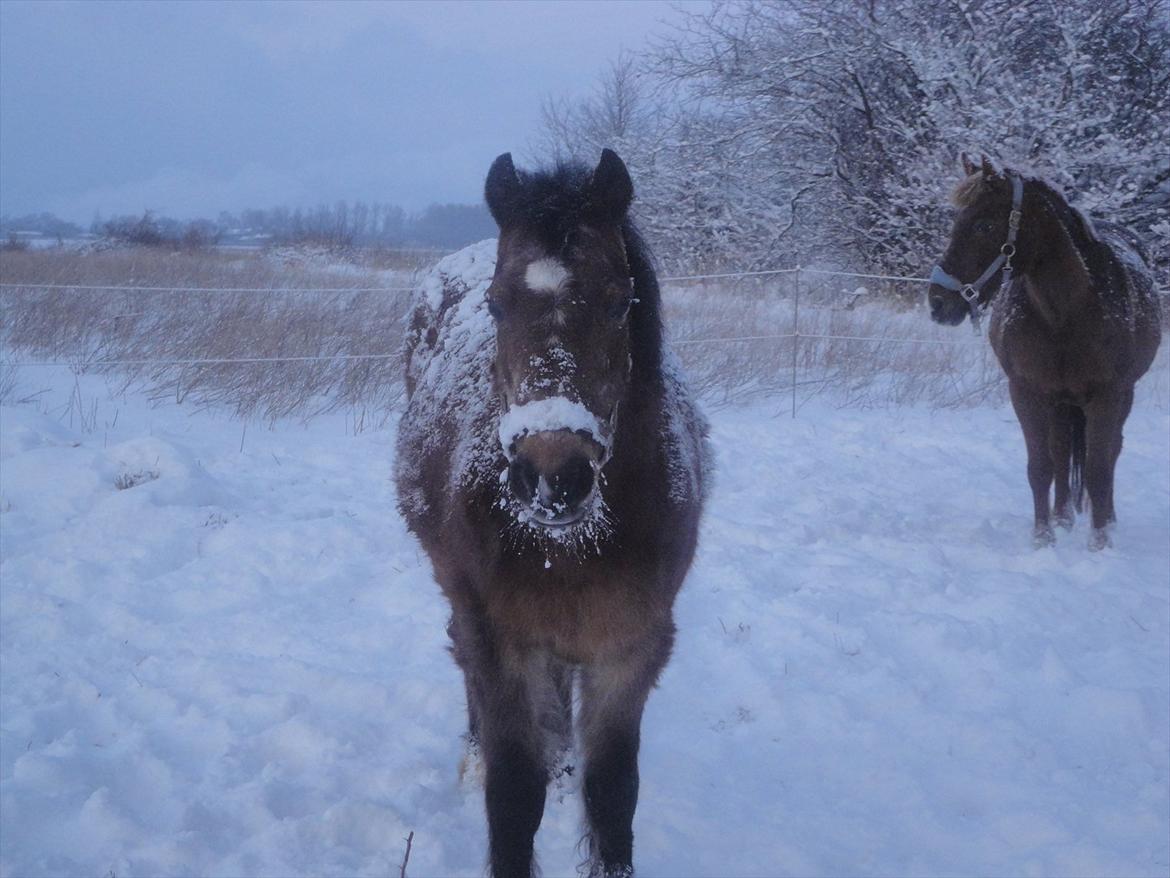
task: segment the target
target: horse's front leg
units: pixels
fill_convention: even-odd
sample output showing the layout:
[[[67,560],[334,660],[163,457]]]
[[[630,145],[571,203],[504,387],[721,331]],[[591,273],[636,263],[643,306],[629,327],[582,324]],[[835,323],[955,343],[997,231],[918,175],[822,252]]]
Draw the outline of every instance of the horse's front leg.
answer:
[[[582,669],[580,736],[585,759],[584,790],[590,845],[590,875],[594,878],[621,878],[632,875],[633,832],[632,825],[638,795],[639,779],[637,763],[642,713],[649,692],[669,657],[673,641],[673,625],[669,623],[660,634],[629,654]]]
[[[1034,517],[1033,544],[1039,547],[1053,544],[1055,540],[1050,519],[1050,492],[1053,481],[1054,469],[1049,443],[1049,433],[1051,425],[1051,405],[1042,395],[1032,392],[1017,382],[1009,382],[1010,397],[1025,438],[1027,453],[1027,474],[1034,501]]]
[[[489,833],[490,871],[493,878],[529,878],[533,873],[534,837],[543,816],[548,775],[545,736],[540,726],[538,698],[541,681],[533,676],[533,661],[501,639],[484,619],[463,615],[458,626],[457,656],[463,666],[468,689],[470,732],[483,760],[485,803]]]
[[[521,729],[501,729],[495,734],[487,730],[494,724],[490,721],[485,724],[483,747],[485,763],[485,802],[488,820],[491,875],[495,878],[532,878],[534,862],[534,839],[543,815],[547,783],[547,771],[541,748],[532,744]],[[518,699],[511,702],[517,709],[522,706]],[[501,706],[508,702],[502,699]]]

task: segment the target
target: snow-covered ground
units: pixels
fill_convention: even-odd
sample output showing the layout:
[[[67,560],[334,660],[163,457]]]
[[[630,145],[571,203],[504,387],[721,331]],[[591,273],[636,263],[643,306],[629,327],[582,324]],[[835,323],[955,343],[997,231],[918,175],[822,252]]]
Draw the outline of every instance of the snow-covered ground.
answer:
[[[645,714],[635,852],[641,875],[1166,875],[1170,870],[1170,420],[1164,403],[1135,410],[1118,472],[1119,527],[1112,550],[1087,552],[1084,521],[1050,549],[1033,550],[1022,438],[1010,410],[839,410],[828,396],[808,403],[793,421],[777,399],[712,413],[719,478],[704,526],[699,556],[677,605],[678,649]],[[22,373],[20,394],[49,387],[33,401],[0,409],[0,876],[397,875],[410,831],[414,833],[408,876],[482,875],[485,838],[480,789],[457,778],[464,718],[461,681],[445,649],[445,607],[422,556],[395,513],[391,477],[392,425],[356,433],[343,415],[271,428],[107,392],[103,380]],[[538,841],[546,876],[572,874],[581,830],[579,796],[568,786],[552,794]]]

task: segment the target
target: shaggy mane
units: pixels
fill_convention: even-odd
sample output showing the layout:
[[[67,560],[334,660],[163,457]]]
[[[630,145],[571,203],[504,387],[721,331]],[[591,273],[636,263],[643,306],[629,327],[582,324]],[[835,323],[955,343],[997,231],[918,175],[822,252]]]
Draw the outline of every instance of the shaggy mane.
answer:
[[[1008,175],[1018,176],[1027,185],[1033,186],[1043,201],[1048,204],[1054,217],[1064,228],[1076,248],[1084,251],[1096,244],[1096,235],[1090,220],[1086,216],[1071,206],[1062,192],[1046,179],[1009,168],[1003,168],[1004,177],[988,181],[980,170],[963,179],[954,189],[951,196],[953,205],[959,208],[971,207],[982,197],[989,193],[994,185],[1005,183]]]

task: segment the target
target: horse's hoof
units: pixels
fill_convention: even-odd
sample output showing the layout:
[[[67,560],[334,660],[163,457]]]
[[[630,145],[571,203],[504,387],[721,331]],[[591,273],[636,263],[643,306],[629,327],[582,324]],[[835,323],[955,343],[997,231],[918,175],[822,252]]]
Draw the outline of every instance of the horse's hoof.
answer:
[[[1056,541],[1054,533],[1050,526],[1036,527],[1033,532],[1032,539],[1033,547],[1037,549],[1053,546]]]
[[[1108,528],[1093,528],[1089,536],[1088,547],[1090,551],[1098,551],[1112,547],[1112,541]]]
[[[1069,509],[1057,513],[1054,517],[1056,525],[1066,531],[1070,531],[1074,526],[1076,518],[1076,514],[1073,510]]]

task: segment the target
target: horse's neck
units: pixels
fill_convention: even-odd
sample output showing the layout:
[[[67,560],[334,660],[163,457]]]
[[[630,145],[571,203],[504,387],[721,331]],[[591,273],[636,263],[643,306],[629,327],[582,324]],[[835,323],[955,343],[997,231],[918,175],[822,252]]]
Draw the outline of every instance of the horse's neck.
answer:
[[[1041,217],[1036,226],[1036,253],[1028,270],[1024,276],[1024,288],[1033,307],[1053,330],[1060,330],[1068,326],[1090,303],[1093,293],[1092,278],[1084,258],[1075,244],[1060,207],[1050,202],[1050,196],[1041,195]]]

